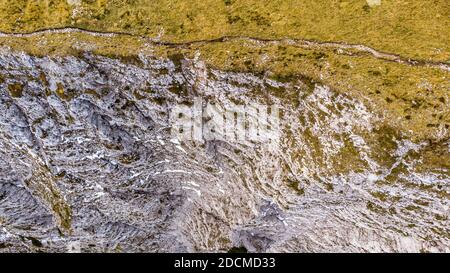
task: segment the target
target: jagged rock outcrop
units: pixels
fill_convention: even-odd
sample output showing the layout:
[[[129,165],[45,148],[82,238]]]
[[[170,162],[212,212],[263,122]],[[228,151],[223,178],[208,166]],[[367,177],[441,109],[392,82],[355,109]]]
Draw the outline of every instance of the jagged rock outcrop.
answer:
[[[336,92],[324,85],[297,78],[282,82],[257,74],[222,71],[206,66],[200,58],[163,58],[143,53],[134,59],[109,58],[86,52],[78,56],[39,57],[2,47],[0,54],[0,251],[226,251],[234,246],[243,246],[252,251],[449,251],[449,163],[450,143],[445,139],[414,143],[367,108],[366,102]],[[250,142],[243,143],[217,139],[199,142],[177,140],[171,133],[171,110],[178,105],[191,105],[197,96],[225,108],[231,105],[256,103],[279,106],[282,113],[279,141],[272,145]]]

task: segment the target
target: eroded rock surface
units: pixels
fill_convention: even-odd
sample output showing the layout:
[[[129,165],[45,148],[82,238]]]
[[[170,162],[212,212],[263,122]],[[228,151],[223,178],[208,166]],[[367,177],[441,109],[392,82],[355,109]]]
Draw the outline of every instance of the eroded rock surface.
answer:
[[[79,56],[57,57],[38,57],[3,48],[0,57],[0,251],[161,251],[222,251],[241,246],[254,252],[355,251],[450,251],[449,217],[450,145],[448,138],[414,143],[367,108],[366,103],[333,91],[330,87],[302,79],[280,82],[258,74],[219,71],[206,66],[200,58],[161,58],[146,54],[134,59],[114,59],[86,53]],[[201,143],[175,140],[171,134],[170,110],[176,105],[190,105],[197,96],[225,107],[238,102],[243,105],[253,102],[278,105],[282,111],[281,136],[277,145],[212,140]],[[295,96],[274,96],[278,92]]]

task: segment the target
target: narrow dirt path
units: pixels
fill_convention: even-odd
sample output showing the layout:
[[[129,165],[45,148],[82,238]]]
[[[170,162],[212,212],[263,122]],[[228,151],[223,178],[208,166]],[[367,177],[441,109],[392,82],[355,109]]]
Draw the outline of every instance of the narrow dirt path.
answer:
[[[157,39],[153,39],[146,36],[139,35],[123,32],[110,32],[96,31],[73,27],[65,27],[59,28],[44,29],[26,33],[10,33],[0,32],[0,37],[23,38],[32,37],[47,34],[58,34],[81,33],[101,37],[127,36],[145,39],[155,45],[175,47],[185,47],[193,45],[197,45],[230,41],[246,40],[263,43],[279,43],[284,42],[296,46],[308,48],[331,48],[339,50],[355,50],[361,53],[368,54],[375,58],[404,64],[412,66],[422,66],[435,68],[450,72],[450,64],[448,63],[416,59],[412,59],[395,54],[379,51],[366,45],[356,44],[351,44],[340,42],[325,42],[303,39],[284,38],[282,39],[269,39],[245,36],[224,36],[213,39],[198,40],[183,42],[175,42],[161,41]]]

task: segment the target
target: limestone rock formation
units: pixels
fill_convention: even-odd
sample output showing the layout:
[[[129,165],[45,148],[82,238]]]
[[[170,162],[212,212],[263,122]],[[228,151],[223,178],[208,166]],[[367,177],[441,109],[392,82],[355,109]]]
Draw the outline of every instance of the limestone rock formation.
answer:
[[[359,27],[347,36],[339,31],[333,40],[332,28],[322,24],[315,35],[301,29],[302,19],[290,18],[284,3],[271,14],[261,10],[244,9],[251,17],[240,16],[237,1],[211,1],[210,8],[202,6],[204,17],[179,7],[173,8],[187,18],[181,31],[175,23],[181,19],[170,13],[159,29],[147,23],[162,19],[158,11],[144,5],[121,3],[126,1],[52,1],[54,6],[34,6],[27,1],[16,1],[16,12],[5,0],[0,3],[0,88],[0,252],[225,252],[234,247],[243,247],[252,252],[450,252],[449,209],[450,200],[449,79],[449,50],[448,35],[425,42],[440,47],[432,50],[405,47],[400,41],[397,51],[390,51],[394,45],[379,44],[358,35]],[[225,122],[213,129],[234,136],[182,140],[174,134],[174,113],[179,109],[192,109],[196,105],[203,112],[253,105],[269,106],[279,110],[279,123],[263,127],[276,132],[267,143],[250,138],[237,142],[238,128]],[[383,16],[384,0],[378,6],[338,0],[343,13],[354,8],[371,22]],[[219,7],[218,18],[228,18],[223,35],[217,35],[217,26],[209,21],[211,7]],[[302,30],[282,32],[277,16],[284,13]],[[299,1],[313,12],[326,1]],[[200,126],[211,124],[210,119],[200,115]],[[242,129],[247,131],[253,117],[246,112],[248,119]],[[392,40],[379,29],[372,35]],[[437,13],[429,23],[430,30],[440,18]],[[162,11],[171,7],[164,1],[160,1]],[[248,26],[252,34],[240,29],[239,24]],[[420,3],[409,10],[422,9]],[[117,18],[116,25],[107,24]]]

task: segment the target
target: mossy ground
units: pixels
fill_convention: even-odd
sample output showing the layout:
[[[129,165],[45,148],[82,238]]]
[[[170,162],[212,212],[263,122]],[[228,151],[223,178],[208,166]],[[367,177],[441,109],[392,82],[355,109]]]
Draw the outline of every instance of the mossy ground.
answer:
[[[23,0],[0,0],[0,30],[10,32],[28,32],[45,28],[72,26],[101,31],[118,31],[160,38],[166,41],[189,41],[215,38],[227,35],[251,36],[263,38],[297,38],[324,41],[338,41],[357,44],[364,44],[383,51],[400,54],[406,57],[439,61],[448,61],[450,57],[450,7],[447,0],[420,1],[412,0],[382,1],[380,6],[369,6],[366,0],[247,0],[243,1],[231,0],[193,0],[185,1],[163,0],[154,1],[138,0],[43,0],[39,1]]]

